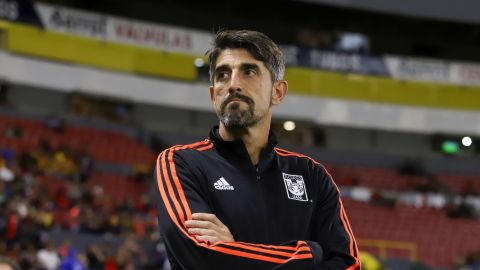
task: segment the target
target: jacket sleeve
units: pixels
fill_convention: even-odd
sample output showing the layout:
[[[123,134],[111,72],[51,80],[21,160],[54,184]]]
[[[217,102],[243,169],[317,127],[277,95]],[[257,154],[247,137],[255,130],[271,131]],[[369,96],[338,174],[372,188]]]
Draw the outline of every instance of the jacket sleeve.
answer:
[[[361,269],[358,248],[342,202],[340,198],[340,193],[338,188],[334,182],[331,176],[324,167],[317,163],[315,167],[318,169],[317,176],[320,184],[317,208],[313,222],[312,242],[309,244],[313,245],[320,245],[324,252],[324,257],[321,262],[316,263],[315,269],[343,269],[352,270]]]
[[[259,269],[293,269],[297,270],[308,269],[316,269],[315,262],[321,261],[323,249],[317,245],[312,246],[306,241],[294,241],[280,245],[268,245],[240,242],[218,242],[214,244],[198,240],[189,234],[184,224],[186,220],[191,219],[191,213],[202,212],[212,213],[204,193],[198,180],[202,176],[200,172],[186,162],[178,152],[187,147],[179,146],[167,149],[160,154],[157,160],[155,171],[156,188],[158,196],[159,224],[171,262],[173,262],[172,269],[183,269],[187,270],[204,269],[252,270]],[[200,150],[207,146],[199,144],[195,149]]]

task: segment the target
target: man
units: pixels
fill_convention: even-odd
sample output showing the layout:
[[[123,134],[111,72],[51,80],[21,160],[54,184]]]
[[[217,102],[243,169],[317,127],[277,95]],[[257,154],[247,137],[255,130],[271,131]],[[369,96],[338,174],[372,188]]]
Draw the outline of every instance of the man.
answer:
[[[243,30],[239,31],[221,31],[216,35],[213,48],[209,51],[211,84],[210,96],[220,121],[219,126],[212,128],[209,139],[189,145],[171,147],[159,155],[156,166],[156,182],[159,195],[159,218],[160,228],[173,269],[246,269],[360,269],[357,246],[336,187],[330,176],[319,163],[308,157],[275,147],[276,141],[270,130],[272,107],[281,103],[288,90],[287,82],[283,78],[285,67],[282,53],[276,44],[263,33]]]
[[[54,243],[52,240],[48,240],[45,247],[41,249],[37,252],[37,259],[40,264],[41,265],[47,270],[56,270],[60,264],[61,260]]]

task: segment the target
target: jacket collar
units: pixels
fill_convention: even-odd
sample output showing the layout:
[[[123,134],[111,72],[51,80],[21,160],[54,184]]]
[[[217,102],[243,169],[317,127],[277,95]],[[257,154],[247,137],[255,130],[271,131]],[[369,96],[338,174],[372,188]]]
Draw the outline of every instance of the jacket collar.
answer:
[[[210,139],[214,145],[217,150],[223,155],[227,157],[234,158],[238,158],[243,160],[247,159],[251,165],[251,161],[248,152],[242,140],[240,139],[236,139],[232,141],[226,141],[221,138],[219,132],[219,126],[217,125],[212,128],[210,132]],[[261,151],[259,163],[259,168],[264,167],[265,163],[269,163],[274,156],[274,149],[278,142],[276,137],[272,131],[269,132],[267,147]]]

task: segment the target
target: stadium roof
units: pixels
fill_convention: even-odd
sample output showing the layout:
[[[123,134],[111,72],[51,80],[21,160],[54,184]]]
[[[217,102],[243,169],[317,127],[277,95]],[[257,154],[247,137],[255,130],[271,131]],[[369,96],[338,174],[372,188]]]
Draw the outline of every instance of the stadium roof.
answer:
[[[298,1],[339,6],[366,10],[370,11],[391,13],[396,14],[434,19],[454,21],[470,23],[480,23],[480,17],[478,13],[480,9],[480,1],[476,0],[408,0],[396,1],[374,0],[296,0]]]

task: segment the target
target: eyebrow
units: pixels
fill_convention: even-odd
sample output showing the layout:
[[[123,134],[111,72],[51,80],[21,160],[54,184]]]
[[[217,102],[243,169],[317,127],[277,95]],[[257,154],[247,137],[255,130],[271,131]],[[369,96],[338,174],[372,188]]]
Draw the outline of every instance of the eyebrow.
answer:
[[[257,64],[253,63],[243,63],[245,64],[241,64],[240,68],[241,70],[245,70],[252,69],[258,72],[260,72],[260,68]]]
[[[221,71],[225,71],[230,69],[230,66],[226,64],[222,64],[224,65],[220,65],[215,68],[214,73],[215,74],[216,74]]]
[[[243,63],[241,64],[240,65],[240,70],[244,70],[253,69],[257,71],[258,72],[260,72],[260,68],[257,64],[253,63]],[[229,69],[231,69],[230,65],[226,64],[222,64],[222,65],[217,66],[214,71],[214,74],[216,74],[221,71],[231,70]]]

